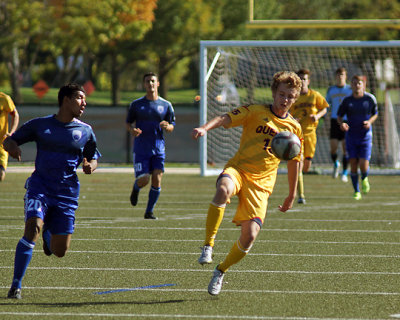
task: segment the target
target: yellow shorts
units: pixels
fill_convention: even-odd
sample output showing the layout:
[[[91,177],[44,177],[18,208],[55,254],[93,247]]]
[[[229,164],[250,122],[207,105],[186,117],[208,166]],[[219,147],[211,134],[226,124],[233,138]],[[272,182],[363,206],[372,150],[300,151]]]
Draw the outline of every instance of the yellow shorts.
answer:
[[[0,166],[2,166],[5,170],[7,169],[8,157],[8,152],[3,149],[5,148],[1,147],[0,148]]]
[[[303,132],[304,144],[304,151],[303,156],[304,154],[304,159],[309,158],[313,158],[315,154],[317,139],[316,131],[310,131],[312,132],[304,133]]]
[[[269,194],[267,191],[261,189],[251,180],[244,174],[232,167],[227,167],[220,175],[228,175],[232,180],[235,186],[233,195],[238,195],[239,201],[235,216],[232,221],[237,225],[241,225],[242,221],[254,220],[261,225],[263,224],[266,216]]]

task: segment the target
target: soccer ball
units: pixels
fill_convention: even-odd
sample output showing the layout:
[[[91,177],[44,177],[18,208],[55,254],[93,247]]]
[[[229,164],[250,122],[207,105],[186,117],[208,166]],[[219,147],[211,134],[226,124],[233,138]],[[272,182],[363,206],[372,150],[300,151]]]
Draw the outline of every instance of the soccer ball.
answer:
[[[301,143],[298,137],[294,133],[287,131],[278,132],[274,137],[271,142],[271,149],[273,154],[278,158],[282,160],[290,160],[297,156],[300,152],[301,148]]]

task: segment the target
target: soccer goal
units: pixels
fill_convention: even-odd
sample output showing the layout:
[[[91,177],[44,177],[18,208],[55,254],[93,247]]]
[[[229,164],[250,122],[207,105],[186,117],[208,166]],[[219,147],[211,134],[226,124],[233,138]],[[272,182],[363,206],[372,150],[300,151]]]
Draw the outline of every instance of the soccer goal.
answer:
[[[372,93],[377,97],[379,105],[379,119],[373,124],[374,141],[371,164],[387,168],[400,168],[399,128],[397,126],[400,120],[400,85],[399,81],[400,63],[400,41],[200,41],[200,126],[217,115],[222,114],[242,105],[255,103],[268,104],[272,102],[271,81],[274,73],[284,70],[296,71],[304,67],[311,71],[311,87],[325,96],[328,87],[335,83],[335,70],[339,67],[346,67],[349,81],[354,74],[364,74],[367,78],[367,91]],[[227,130],[220,128],[209,131],[200,142],[200,162],[202,175],[210,175],[218,173],[229,158],[233,156],[237,149],[240,141],[241,127]],[[317,130],[318,138],[316,152],[313,163],[320,166],[331,165],[329,138],[330,117],[329,113],[321,120]]]

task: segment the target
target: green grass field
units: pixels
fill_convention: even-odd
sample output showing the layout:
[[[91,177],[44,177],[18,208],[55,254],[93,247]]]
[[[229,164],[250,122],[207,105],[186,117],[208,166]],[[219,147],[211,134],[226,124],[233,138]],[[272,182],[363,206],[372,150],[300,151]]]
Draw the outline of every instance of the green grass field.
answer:
[[[400,318],[400,229],[399,206],[400,185],[398,176],[370,176],[371,192],[358,202],[352,200],[352,186],[323,175],[305,175],[307,205],[297,205],[284,215],[276,209],[286,195],[287,185],[285,175],[279,175],[275,190],[270,199],[267,221],[249,255],[227,272],[221,295],[212,298],[207,292],[207,286],[216,263],[222,260],[239,235],[239,229],[230,222],[236,207],[236,197],[229,206],[216,241],[214,264],[202,267],[197,262],[203,240],[206,211],[215,189],[215,177],[200,177],[196,175],[168,174],[164,176],[162,193],[155,212],[160,220],[148,221],[143,219],[148,189],[142,190],[137,208],[130,207],[129,196],[133,178],[131,174],[102,173],[99,169],[93,176],[81,176],[81,198],[71,248],[64,258],[48,257],[41,251],[42,239],[37,242],[32,261],[23,282],[22,300],[17,301],[5,299],[12,278],[15,247],[23,232],[23,184],[29,173],[8,173],[5,181],[0,184],[0,319],[124,319],[128,318],[149,319],[389,319]]]

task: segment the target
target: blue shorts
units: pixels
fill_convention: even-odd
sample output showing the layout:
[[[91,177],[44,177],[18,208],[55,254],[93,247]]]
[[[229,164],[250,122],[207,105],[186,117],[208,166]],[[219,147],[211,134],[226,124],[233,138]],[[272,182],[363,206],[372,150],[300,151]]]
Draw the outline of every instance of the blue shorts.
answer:
[[[165,155],[139,155],[134,153],[133,156],[134,167],[135,173],[135,177],[138,177],[143,175],[152,173],[154,169],[158,169],[164,172]]]
[[[77,209],[78,205],[77,201],[61,199],[47,196],[43,193],[38,192],[28,189],[24,198],[24,203],[25,221],[33,217],[37,217],[43,220],[45,224],[44,228],[49,230],[53,234],[71,234],[74,232],[75,220],[75,210]]]
[[[353,138],[347,134],[346,137],[346,148],[349,159],[353,158],[360,159],[360,158],[365,159],[369,161],[371,157],[372,145],[372,136],[365,139]]]

